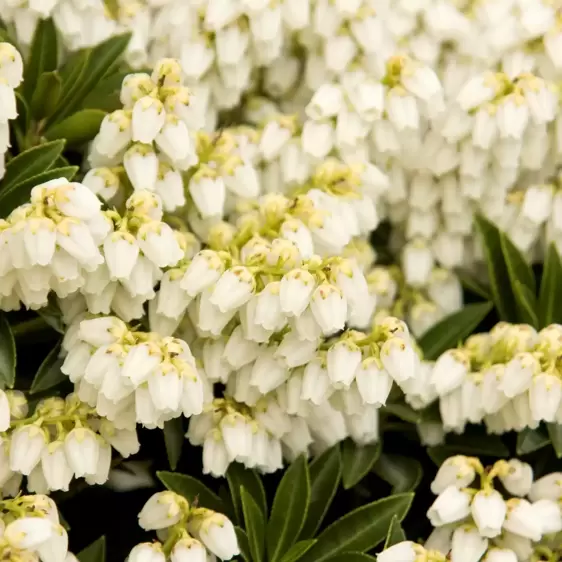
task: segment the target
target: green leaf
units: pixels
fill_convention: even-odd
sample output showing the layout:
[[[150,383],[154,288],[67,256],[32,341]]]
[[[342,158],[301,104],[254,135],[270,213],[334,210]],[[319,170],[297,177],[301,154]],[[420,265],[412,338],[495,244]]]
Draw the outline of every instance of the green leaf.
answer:
[[[279,560],[297,540],[305,522],[309,505],[311,492],[307,459],[302,454],[290,466],[285,473],[277,489],[272,507],[271,514],[267,529],[267,543],[268,561],[273,562]]]
[[[500,231],[495,225],[477,213],[474,218],[476,227],[481,236],[490,280],[491,290],[493,300],[501,320],[513,322],[517,322],[517,310],[515,298],[511,289],[511,283],[508,268],[503,255]]]
[[[40,120],[51,115],[55,109],[62,91],[62,81],[57,71],[44,72],[39,78],[36,89],[33,93],[31,100],[31,112],[36,120]]]
[[[357,552],[362,553],[368,551],[376,546],[386,538],[390,524],[395,516],[401,522],[409,510],[414,494],[401,494],[388,497],[363,506],[348,513],[325,529],[318,537],[318,542],[302,557],[302,562],[323,562],[329,560],[337,554],[342,554],[348,552]]]
[[[263,513],[260,508],[249,493],[241,486],[240,495],[246,532],[248,536],[250,552],[253,560],[258,561],[265,560],[265,524],[266,520]]]
[[[551,243],[548,248],[545,260],[542,281],[540,286],[538,312],[539,320],[539,327],[542,328],[550,324],[562,322],[562,308],[559,303],[562,302],[562,265],[560,257],[555,245]]]
[[[79,111],[48,129],[45,133],[45,137],[50,140],[61,138],[66,139],[68,146],[79,146],[91,141],[96,136],[99,131],[101,123],[106,115],[104,111],[97,109],[84,109]]]
[[[412,491],[418,486],[423,476],[423,470],[420,462],[412,458],[395,455],[386,454],[382,453],[379,458],[373,469],[376,474],[392,486],[392,493],[394,494]]]
[[[267,518],[267,503],[265,491],[260,476],[253,470],[247,469],[238,463],[231,463],[226,474],[231,496],[237,519],[240,523],[243,519],[242,506],[240,498],[240,490],[242,485],[252,497],[260,509],[264,517]]]
[[[198,480],[188,475],[164,471],[158,471],[157,476],[164,486],[168,489],[186,498],[192,504],[197,498],[197,505],[219,512],[224,512],[224,506],[222,500],[202,483]]]
[[[105,536],[102,536],[83,550],[77,555],[79,562],[105,562],[106,558],[106,543]]]
[[[34,394],[45,391],[57,385],[62,382],[67,378],[61,371],[63,359],[59,357],[60,347],[60,342],[49,353],[40,366],[31,385],[30,394]]]
[[[467,290],[482,298],[487,301],[491,300],[491,296],[488,288],[475,278],[469,273],[462,271],[456,271],[457,275],[463,287]]]
[[[316,539],[310,539],[308,540],[300,541],[294,544],[284,556],[281,560],[281,562],[295,562],[301,559],[304,554],[317,542]]]
[[[16,106],[18,115],[16,121],[16,127],[22,130],[18,132],[21,134],[21,139],[18,135],[18,145],[21,151],[25,145],[25,136],[30,128],[31,116],[31,110],[29,105],[21,93],[16,90],[15,92],[16,100]]]
[[[557,423],[546,423],[547,427],[549,436],[557,457],[562,459],[562,425]]]
[[[1,195],[3,195],[11,190],[15,186],[32,177],[49,170],[54,163],[61,154],[65,145],[65,140],[58,140],[53,142],[48,142],[31,148],[19,154],[14,158],[8,162],[2,184],[3,185]]]
[[[523,455],[531,453],[540,449],[550,444],[550,439],[539,429],[526,428],[517,434],[517,438],[516,451],[518,455]]]
[[[48,305],[37,311],[39,315],[49,326],[59,333],[64,335],[66,330],[65,325],[62,318],[62,314],[59,308],[54,299],[50,298]],[[65,176],[69,181],[72,177]]]
[[[538,320],[535,311],[537,307],[536,296],[536,284],[534,274],[531,267],[518,249],[504,233],[500,231],[500,242],[517,309],[518,319],[522,322],[531,324],[537,328]]]
[[[447,458],[454,455],[479,456],[487,456],[497,458],[507,458],[510,454],[509,450],[498,435],[474,435],[464,434],[460,436],[449,435],[447,444],[428,448],[427,450],[430,457],[436,464],[440,465]]]
[[[76,166],[69,166],[67,167],[52,169],[34,176],[26,179],[12,188],[8,191],[5,190],[0,192],[0,204],[1,214],[5,216],[18,206],[26,203],[29,199],[31,191],[35,186],[54,179],[65,178],[70,181],[75,175],[79,168]]]
[[[49,119],[48,128],[54,123],[64,119],[78,110],[88,95],[100,82],[105,77],[111,75],[116,67],[120,62],[122,55],[125,51],[132,35],[128,33],[112,37],[90,50],[88,55],[85,55],[86,63],[82,72],[74,78],[70,91],[61,100],[53,116]]]
[[[353,487],[363,479],[371,470],[381,453],[381,445],[380,441],[373,445],[358,446],[350,439],[346,439],[343,444],[342,465],[343,485],[345,489],[349,489]]]
[[[235,531],[241,555],[243,559],[247,562],[256,562],[253,561],[250,553],[250,549],[248,537],[244,530],[239,527],[235,526]]]
[[[16,377],[16,350],[15,343],[12,331],[7,319],[3,313],[0,313],[0,388],[4,388],[6,386],[13,388]]]
[[[82,105],[83,108],[87,108],[100,109],[109,112],[115,111],[122,107],[120,100],[120,92],[123,79],[132,72],[129,70],[117,72],[103,79],[93,91],[88,94]]]
[[[345,552],[328,558],[325,562],[363,562],[376,561],[376,558],[371,556],[367,554],[356,552]]]
[[[56,28],[52,19],[40,20],[36,27],[30,49],[30,54],[25,66],[23,83],[22,88],[25,98],[30,101],[35,91],[40,77],[43,73],[52,71],[57,68],[58,50],[58,44]]]
[[[163,431],[168,460],[171,469],[176,470],[181,454],[184,442],[184,435],[185,433],[183,429],[182,418],[178,417],[165,423]]]
[[[392,520],[386,539],[383,550],[406,540],[406,536],[396,516]]]
[[[484,319],[492,309],[492,304],[488,302],[467,305],[459,311],[448,316],[434,326],[424,334],[418,342],[424,353],[424,357],[429,360],[437,359],[442,353],[448,349],[456,347],[459,343],[469,336]]]
[[[313,537],[321,525],[334,498],[342,476],[342,465],[340,449],[338,445],[329,449],[313,460],[309,468],[311,486],[310,501],[307,516],[302,530],[299,537],[301,539],[307,539]]]
[[[388,403],[384,408],[385,413],[393,415],[399,418],[404,421],[411,423],[416,424],[420,422],[422,417],[422,411],[415,411],[412,407],[405,403]]]

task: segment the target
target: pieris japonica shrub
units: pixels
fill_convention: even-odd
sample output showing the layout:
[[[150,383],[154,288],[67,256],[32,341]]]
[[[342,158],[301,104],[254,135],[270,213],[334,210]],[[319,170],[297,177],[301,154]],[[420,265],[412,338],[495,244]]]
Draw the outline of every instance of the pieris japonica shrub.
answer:
[[[543,0],[0,0],[0,562],[368,562],[562,562],[562,116],[562,3]]]

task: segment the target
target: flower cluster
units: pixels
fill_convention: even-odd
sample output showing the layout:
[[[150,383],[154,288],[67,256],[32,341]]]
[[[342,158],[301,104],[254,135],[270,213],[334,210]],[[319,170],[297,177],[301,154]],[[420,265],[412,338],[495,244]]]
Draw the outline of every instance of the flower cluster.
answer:
[[[93,408],[82,402],[75,393],[63,399],[54,396],[40,401],[30,416],[27,401],[20,391],[0,391],[0,415],[2,422],[0,429],[0,489],[4,495],[16,496],[20,488],[23,476],[27,476],[27,488],[37,493],[59,490],[67,491],[73,478],[85,478],[89,484],[104,484],[108,479],[112,455],[112,447],[124,457],[134,454],[140,449],[135,428],[125,428],[100,417]]]
[[[3,42],[0,42],[0,179],[4,176],[5,170],[5,154],[11,145],[10,140],[10,134],[9,121],[14,119],[18,116],[15,89],[19,86],[22,81],[23,75],[23,62],[20,54],[12,44]]]
[[[49,562],[77,562],[77,558],[72,553],[68,552],[68,536],[66,530],[60,523],[58,510],[53,500],[43,495],[21,495],[16,498],[0,500],[0,554],[3,560]]]
[[[66,333],[62,348],[66,355],[61,369],[76,386],[78,395],[101,415],[105,417],[119,429],[133,431],[136,424],[140,423],[149,428],[162,427],[165,422],[181,415],[188,417],[202,412],[204,403],[209,401],[210,392],[203,374],[198,371],[195,360],[187,343],[180,339],[162,336],[154,332],[141,332],[130,328],[119,318],[110,315],[87,319],[77,318]]]
[[[426,543],[426,548],[437,550],[446,555],[450,552],[453,560],[478,560],[486,554],[486,560],[530,560],[537,544],[546,535],[555,534],[562,530],[562,515],[560,503],[559,473],[550,474],[534,481],[531,466],[516,459],[498,461],[486,471],[479,460],[471,457],[456,456],[448,459],[443,463],[431,485],[432,492],[438,496],[429,510],[427,515],[435,529]],[[502,493],[495,488],[496,479],[500,481],[506,493]],[[476,488],[470,486],[477,476],[481,485]]]
[[[161,542],[141,543],[134,547],[128,556],[128,562],[187,562],[193,560],[206,560],[208,556],[212,558],[217,557],[221,560],[230,560],[240,552],[233,524],[226,516],[196,505],[190,505],[185,498],[173,492],[167,491],[154,494],[144,506],[139,515],[139,524],[143,529],[156,531]]]

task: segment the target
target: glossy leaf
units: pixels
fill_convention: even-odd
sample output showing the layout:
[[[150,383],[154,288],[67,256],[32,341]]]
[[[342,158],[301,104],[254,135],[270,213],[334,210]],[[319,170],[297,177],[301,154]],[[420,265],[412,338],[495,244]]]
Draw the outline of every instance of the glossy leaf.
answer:
[[[310,538],[314,536],[321,525],[334,498],[342,476],[342,463],[340,449],[338,444],[323,453],[312,462],[309,468],[311,488],[310,502],[306,519],[299,538],[304,539]]]
[[[316,539],[310,539],[308,540],[300,541],[294,544],[284,556],[281,560],[281,562],[295,562],[301,559],[304,554],[317,542]]]
[[[51,350],[40,366],[35,376],[30,389],[30,394],[34,394],[48,390],[59,384],[68,378],[62,373],[61,368],[63,362],[63,358],[59,357],[60,347],[60,342],[56,347]]]
[[[376,558],[367,554],[355,552],[345,552],[326,559],[326,562],[372,562],[376,561]]]
[[[117,72],[106,77],[98,84],[94,90],[87,95],[82,105],[86,109],[90,108],[95,109],[100,109],[104,111],[111,112],[121,108],[120,95],[121,86],[124,79],[131,71],[128,70]]]
[[[5,190],[0,192],[0,208],[3,215],[9,214],[12,210],[28,201],[30,196],[31,190],[38,185],[54,179],[64,178],[71,180],[76,174],[79,168],[76,166],[70,166],[66,167],[53,169],[28,178],[19,183],[8,191]]]
[[[455,347],[470,335],[485,318],[492,309],[492,304],[488,302],[467,305],[459,311],[448,316],[428,330],[421,338],[418,343],[423,351],[426,359],[431,360],[437,359],[445,350]]]
[[[353,487],[363,479],[371,470],[378,458],[381,452],[381,445],[380,440],[377,444],[361,446],[356,445],[350,438],[343,442],[342,463],[342,468],[343,484],[345,489],[349,489]]]
[[[105,536],[102,536],[83,550],[77,555],[79,562],[105,562],[106,558],[106,543]]]
[[[46,117],[52,114],[56,107],[62,91],[62,81],[57,71],[44,72],[39,78],[36,89],[33,93],[30,106],[33,116],[37,121]]]
[[[230,490],[230,494],[238,522],[243,520],[242,506],[240,498],[240,490],[243,486],[254,500],[260,509],[265,518],[267,515],[267,504],[265,491],[260,476],[253,470],[247,469],[238,463],[232,463],[229,467],[226,476]]]
[[[179,417],[168,421],[164,425],[163,431],[168,461],[171,469],[176,470],[181,454],[185,437],[184,438],[185,433],[183,428],[182,419],[183,418]]]
[[[491,296],[488,287],[484,286],[480,281],[476,279],[470,274],[466,272],[462,271],[458,271],[457,275],[462,285],[465,289],[482,298],[487,301],[491,300]]]
[[[537,302],[536,295],[532,293],[530,289],[516,280],[513,284],[513,291],[517,302],[519,318],[522,323],[526,323],[537,329],[539,325],[539,321],[537,311],[538,307]]]
[[[305,522],[309,506],[311,490],[307,460],[302,454],[287,469],[277,489],[273,503],[267,530],[267,543],[268,561],[277,562],[297,540]]]
[[[192,504],[197,500],[197,505],[220,512],[224,512],[224,506],[221,499],[201,482],[189,475],[164,471],[159,471],[157,476],[164,486],[168,489],[184,497]]]
[[[413,458],[382,453],[379,458],[373,469],[376,474],[392,486],[392,493],[394,494],[412,491],[418,486],[423,476],[423,470],[420,462]]]
[[[523,455],[531,453],[540,449],[550,444],[550,438],[539,429],[524,428],[521,432],[518,433],[517,438],[516,451],[518,455]]]
[[[17,185],[30,178],[49,170],[63,151],[65,144],[65,140],[56,140],[58,141],[49,142],[33,147],[19,154],[14,158],[8,162],[2,184],[2,190],[0,193],[0,197],[2,197]],[[1,212],[5,212],[3,208]]]
[[[240,496],[246,533],[248,537],[250,553],[254,561],[265,560],[265,518],[261,510],[250,494],[242,486],[240,492]]]
[[[538,312],[539,320],[539,327],[542,328],[550,324],[562,322],[562,308],[559,303],[562,302],[562,263],[558,252],[555,245],[551,243],[548,248],[545,260],[542,281],[540,286]]]
[[[562,457],[562,425],[557,423],[548,423],[547,426],[549,437],[557,457],[560,458]]]
[[[474,219],[476,227],[480,235],[484,250],[493,301],[497,310],[501,320],[513,322],[517,322],[517,308],[515,299],[511,286],[511,282],[508,269],[503,254],[501,240],[501,233],[497,227],[481,215],[476,214]]]
[[[348,513],[325,529],[318,537],[318,542],[302,557],[302,562],[324,562],[335,556],[348,552],[357,552],[362,553],[370,550],[375,547],[386,538],[391,522],[395,516],[401,522],[409,510],[414,494],[401,494],[388,497],[363,506]]]
[[[247,562],[254,562],[251,556],[248,537],[244,530],[239,527],[235,526],[235,531],[241,555],[243,560]]]
[[[12,331],[5,314],[0,313],[0,388],[8,387],[13,388],[16,377],[16,350],[15,343]]]
[[[30,101],[37,87],[40,77],[43,73],[53,71],[57,68],[58,54],[58,48],[57,31],[52,19],[40,19],[36,26],[30,49],[30,53],[25,65],[24,76],[22,88],[25,98]]]
[[[67,145],[71,147],[79,146],[92,141],[99,131],[101,123],[106,115],[104,111],[97,109],[85,109],[75,113],[67,118],[48,129],[45,134],[45,137],[50,140],[59,139],[66,139]]]
[[[385,542],[383,550],[406,540],[406,536],[396,516],[392,520]]]

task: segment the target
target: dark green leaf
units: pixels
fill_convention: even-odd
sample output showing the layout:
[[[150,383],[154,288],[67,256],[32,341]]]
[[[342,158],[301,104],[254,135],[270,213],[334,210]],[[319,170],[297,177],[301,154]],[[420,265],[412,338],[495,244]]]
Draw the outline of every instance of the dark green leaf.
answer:
[[[557,423],[547,423],[547,427],[549,436],[557,457],[560,458],[562,457],[562,425]]]
[[[220,512],[224,512],[224,508],[222,500],[202,483],[198,480],[189,475],[176,473],[165,471],[158,471],[157,476],[166,488],[186,498],[192,504],[197,498],[197,505]]]
[[[395,516],[401,522],[409,510],[414,494],[401,494],[388,497],[366,505],[348,513],[325,529],[318,537],[318,542],[302,557],[302,562],[323,562],[329,560],[335,556],[348,552],[357,552],[362,553],[372,549],[385,539],[390,525]]]
[[[73,83],[71,89],[61,100],[54,114],[49,120],[48,128],[54,123],[62,120],[78,110],[86,98],[100,82],[104,78],[112,74],[119,63],[122,55],[125,51],[130,40],[131,34],[124,34],[109,38],[92,49],[86,59],[86,68]]]
[[[45,307],[37,311],[40,316],[50,327],[61,334],[65,334],[65,325],[62,319],[62,314],[59,308],[54,299],[50,299],[49,304]],[[74,176],[70,177],[65,175],[66,178],[70,180]]]
[[[284,556],[281,560],[281,562],[295,562],[301,559],[304,554],[317,542],[316,539],[310,539],[308,540],[300,541],[294,544]]]
[[[105,536],[102,536],[83,550],[77,555],[79,562],[105,562],[106,558],[106,543]]]
[[[238,463],[232,463],[229,467],[226,475],[232,500],[237,518],[240,523],[243,519],[242,507],[240,499],[240,488],[243,486],[252,497],[262,512],[264,517],[267,517],[267,504],[265,491],[260,476],[253,470],[247,469]]]
[[[31,110],[32,114],[36,120],[40,120],[51,115],[55,109],[62,91],[62,81],[57,71],[45,72],[40,76],[35,90],[32,95],[31,102]]]
[[[22,151],[25,145],[24,142],[24,138],[28,131],[30,127],[31,117],[31,110],[29,105],[23,96],[17,90],[15,93],[16,99],[16,103],[17,111],[18,115],[16,121],[17,127],[21,128],[22,139],[18,139],[18,145]]]
[[[26,179],[9,190],[4,190],[0,192],[0,204],[1,214],[5,216],[18,206],[26,203],[29,199],[31,191],[34,187],[40,184],[55,179],[64,178],[71,180],[75,175],[79,168],[76,166],[71,166],[67,167],[52,169],[34,176]]]
[[[538,329],[539,322],[537,312],[538,306],[536,296],[527,286],[523,285],[516,279],[513,284],[513,291],[517,304],[519,317],[521,322],[528,324]]]
[[[2,195],[14,187],[27,179],[49,170],[54,163],[61,154],[64,148],[65,144],[64,140],[58,140],[53,142],[48,142],[38,146],[33,147],[19,154],[14,158],[8,162],[2,184]]]
[[[539,299],[539,327],[543,328],[549,324],[562,322],[562,308],[559,303],[562,302],[562,264],[556,247],[553,243],[549,245],[545,260],[542,280],[540,288]]]
[[[285,473],[277,489],[272,507],[271,514],[267,529],[267,543],[268,561],[277,562],[297,540],[305,522],[309,505],[311,492],[307,460],[302,454],[290,466]]]
[[[100,128],[101,123],[106,115],[104,111],[97,109],[85,109],[79,111],[48,129],[45,134],[45,137],[50,140],[61,138],[66,139],[68,146],[79,146],[91,141],[97,134]]]
[[[481,283],[470,274],[466,272],[462,271],[456,271],[457,275],[461,283],[465,289],[482,298],[487,301],[491,300],[491,296],[488,288]]]
[[[4,388],[6,386],[13,388],[16,377],[16,351],[14,338],[10,326],[6,317],[3,313],[0,313],[0,388]]]
[[[132,71],[128,70],[121,72],[117,72],[103,79],[93,91],[87,96],[82,105],[85,108],[100,109],[109,112],[119,109],[122,105],[120,101],[120,92],[123,80]]]
[[[60,342],[46,357],[40,366],[31,385],[30,394],[35,394],[49,389],[59,384],[67,378],[61,371],[63,359],[59,357],[60,347]]]
[[[544,447],[550,443],[550,439],[539,429],[524,428],[521,432],[518,433],[517,438],[516,451],[518,455],[523,455],[531,453]]]
[[[340,448],[336,445],[323,453],[312,462],[309,469],[311,487],[310,502],[306,519],[299,538],[306,539],[313,537],[319,529],[334,498],[341,479],[342,471],[342,466]]]
[[[440,465],[447,458],[451,456],[460,454],[470,456],[487,456],[497,458],[505,458],[509,456],[509,450],[498,435],[474,435],[464,434],[460,436],[449,435],[447,444],[428,448],[428,454],[436,464]]]
[[[373,469],[376,474],[391,485],[393,494],[413,491],[419,484],[423,475],[423,470],[421,464],[415,459],[397,455],[393,455],[382,453],[379,458]]]
[[[168,460],[171,469],[176,470],[181,454],[184,441],[184,433],[182,422],[182,418],[178,417],[165,423],[163,432]]]
[[[396,516],[392,520],[386,539],[383,550],[406,540],[406,536]]]
[[[43,73],[52,71],[57,68],[58,50],[57,31],[52,19],[43,19],[37,24],[30,49],[30,54],[24,69],[23,91],[25,98],[30,101],[35,91],[40,77]]]
[[[437,359],[445,350],[456,347],[462,341],[471,334],[484,319],[492,309],[492,304],[488,302],[467,305],[461,310],[448,316],[434,326],[423,335],[418,343],[424,353],[424,357],[429,360]]]
[[[416,424],[420,422],[422,415],[422,411],[417,411],[407,404],[403,403],[388,403],[384,408],[385,413],[393,415],[405,421]]]
[[[251,556],[248,537],[244,530],[239,527],[235,527],[235,531],[237,538],[238,544],[241,554],[242,558],[247,562],[254,562]]]
[[[356,552],[345,552],[328,558],[325,562],[372,562],[376,561],[376,558],[367,554]]]
[[[381,442],[372,445],[358,446],[351,439],[347,439],[343,444],[342,463],[342,468],[343,484],[345,489],[349,489],[353,487],[363,479],[371,470],[378,458],[381,452]]]
[[[474,220],[478,231],[482,239],[487,266],[493,300],[501,320],[513,322],[517,322],[516,303],[511,286],[510,278],[508,268],[503,255],[501,240],[501,234],[499,230],[496,226],[479,214],[476,214]]]
[[[240,497],[242,506],[246,533],[248,537],[250,552],[253,560],[258,561],[265,560],[265,516],[252,497],[242,486],[240,492]]]

